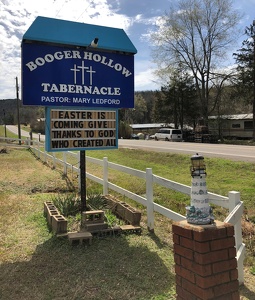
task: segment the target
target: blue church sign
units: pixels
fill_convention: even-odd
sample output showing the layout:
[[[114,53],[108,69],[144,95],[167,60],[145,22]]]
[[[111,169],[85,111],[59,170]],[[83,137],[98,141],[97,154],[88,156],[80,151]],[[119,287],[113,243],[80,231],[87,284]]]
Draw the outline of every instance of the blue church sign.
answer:
[[[23,37],[22,46],[22,96],[24,105],[56,106],[122,108],[134,108],[134,55],[136,50],[124,32],[125,31],[119,29],[53,19],[38,17]],[[96,36],[99,40],[99,44],[97,48],[91,48],[90,43]]]
[[[42,45],[34,44],[23,44],[23,61],[22,68],[24,84],[23,87],[23,103],[29,105],[58,106],[78,106],[123,108],[133,107],[134,87],[134,57],[129,55],[124,56],[116,53],[106,53],[93,51]]]

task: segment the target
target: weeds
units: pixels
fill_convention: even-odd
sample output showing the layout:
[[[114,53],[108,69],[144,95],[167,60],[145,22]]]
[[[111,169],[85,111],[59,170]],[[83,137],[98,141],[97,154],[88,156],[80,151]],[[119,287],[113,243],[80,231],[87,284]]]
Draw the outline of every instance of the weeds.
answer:
[[[101,194],[98,193],[96,194],[89,193],[87,196],[87,202],[88,204],[92,209],[101,210],[105,209],[107,207],[107,203],[106,199],[103,198]]]
[[[58,194],[57,196],[53,196],[52,199],[52,201],[61,213],[63,215],[67,217],[70,216],[74,216],[80,211],[81,205],[80,200],[76,195],[72,193],[71,194],[67,193],[69,194]]]
[[[255,266],[253,266],[250,271],[252,275],[255,275]]]
[[[40,183],[48,192],[54,182],[55,187],[63,187],[66,183],[58,172],[53,171],[34,159],[27,150],[11,150],[9,154],[0,156],[1,171],[0,179],[5,185],[0,186],[0,202],[1,206],[0,217],[0,239],[5,243],[0,243],[0,283],[0,298],[25,300],[32,299],[95,299],[164,300],[175,299],[175,281],[172,248],[171,222],[162,215],[155,214],[155,234],[149,233],[146,227],[146,213],[142,217],[142,223],[143,228],[141,236],[137,235],[122,235],[118,237],[94,238],[91,247],[71,247],[65,239],[58,239],[48,232],[46,223],[43,219],[43,202],[49,199],[49,194],[44,192],[31,194],[26,192]],[[171,170],[175,177],[179,170],[171,167],[171,157],[161,164],[161,154],[153,155],[151,160],[146,153],[145,162],[142,166],[143,155],[138,156],[139,162],[136,167],[143,170],[148,163],[152,167],[153,157],[157,158],[158,166],[167,164],[168,170],[166,174],[163,167],[159,167],[155,173],[164,177],[188,184],[190,177],[172,178]],[[255,299],[254,278],[255,269],[254,258],[249,252],[247,256],[250,260],[245,266],[245,284],[240,291],[241,300]],[[128,165],[136,161],[137,151],[122,151],[116,150],[113,157],[108,159],[115,162],[117,155],[120,164]],[[244,187],[251,187],[249,179],[254,181],[254,172],[248,171],[245,176],[235,182],[235,188],[242,192]],[[224,183],[218,176],[232,166],[216,169],[214,178],[209,180],[209,187],[214,181],[222,191],[228,191],[229,187],[225,188]],[[247,195],[241,199],[250,204],[254,203],[254,187],[253,192],[247,189]],[[179,199],[175,194],[173,198],[161,196],[157,194],[159,201],[163,199],[169,205],[171,201]],[[254,204],[248,206],[249,220],[254,221]],[[241,165],[238,164],[239,169],[234,169],[223,177],[238,175]],[[110,180],[118,184],[118,177],[112,171],[109,175]],[[55,197],[64,199],[71,194],[60,194]],[[102,198],[97,195],[88,195],[88,203],[90,198]],[[111,151],[99,155],[110,157]],[[185,198],[181,204],[177,209],[181,209],[185,202]],[[178,168],[183,169],[180,160]],[[247,170],[248,164],[242,165]],[[122,162],[120,158],[129,160]],[[102,152],[93,151],[98,155]],[[69,216],[70,220],[76,217]],[[212,168],[209,173],[213,175]],[[250,247],[255,247],[251,242]]]
[[[113,214],[111,210],[106,210],[105,212],[105,216],[108,226],[113,227],[117,225],[124,224],[124,222],[120,220]]]

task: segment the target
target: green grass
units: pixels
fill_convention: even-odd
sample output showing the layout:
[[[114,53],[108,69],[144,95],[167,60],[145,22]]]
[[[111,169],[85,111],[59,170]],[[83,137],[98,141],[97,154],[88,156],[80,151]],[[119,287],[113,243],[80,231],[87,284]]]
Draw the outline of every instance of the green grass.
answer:
[[[9,138],[18,138],[18,136],[19,135],[15,134],[7,129],[6,130],[6,137]],[[5,137],[5,130],[4,125],[0,125],[0,137]],[[26,137],[22,136],[21,137],[22,139],[26,139]],[[24,130],[24,126],[20,129]]]
[[[164,247],[164,239],[169,239],[168,233],[164,236],[160,230],[161,239],[158,235],[152,235],[144,228],[142,236],[136,235],[126,235],[101,238],[94,238],[91,246],[71,246],[66,239],[58,239],[48,231],[46,221],[43,215],[43,202],[51,199],[53,195],[57,195],[65,190],[70,193],[69,187],[65,182],[72,180],[65,178],[58,170],[53,170],[38,160],[27,150],[8,149],[8,153],[0,155],[1,172],[0,177],[0,203],[1,207],[0,216],[0,236],[1,240],[0,249],[1,258],[0,273],[0,299],[7,299],[71,299],[117,299],[143,300],[154,299],[174,299],[173,255],[169,249],[170,245]]]
[[[190,156],[186,155],[171,154],[165,153],[156,153],[145,151],[125,149],[117,149],[119,150],[105,151],[87,151],[86,155],[100,159],[107,156],[109,161],[144,171],[148,168],[152,168],[153,174],[187,185],[191,185],[190,164]],[[253,215],[255,215],[255,209],[254,205],[255,201],[255,182],[254,178],[255,170],[255,163],[238,162],[216,158],[205,158],[206,169],[207,175],[206,179],[208,192],[219,194],[224,196],[228,196],[228,192],[233,190],[241,192],[241,200],[244,201],[245,208]],[[159,192],[164,190],[156,187],[156,197],[160,198],[162,202],[167,202],[166,198],[170,196],[177,199],[185,202],[186,197],[177,193],[169,191],[159,195]],[[140,190],[141,194],[145,192],[145,188],[142,186],[142,181],[140,181],[136,178],[130,181],[125,180],[124,175],[121,176],[124,176],[117,179],[127,187],[133,186],[135,182],[141,183],[134,186],[135,190]],[[165,197],[165,201],[161,199]]]
[[[43,215],[43,202],[61,193],[68,192],[73,192],[70,187],[77,189],[77,180],[70,174],[66,177],[58,170],[53,170],[47,165],[38,160],[27,150],[8,149],[8,154],[0,154],[0,161],[1,168],[0,177],[0,258],[0,299],[19,299],[24,300],[51,299],[88,299],[95,300],[99,299],[112,300],[124,299],[135,300],[164,300],[175,299],[175,284],[173,250],[171,230],[171,222],[159,214],[155,214],[155,234],[147,231],[145,208],[130,201],[133,205],[140,208],[142,212],[142,235],[126,235],[101,238],[93,238],[92,246],[71,246],[66,239],[58,239],[48,231],[46,221]],[[183,155],[158,154],[134,150],[121,149],[110,151],[86,151],[86,155],[102,159],[106,155],[110,161],[145,171],[150,166],[155,174],[190,186],[191,178],[189,173],[190,157]],[[207,166],[207,182],[208,190],[223,195],[234,189],[240,191],[249,216],[254,213],[253,202],[255,188],[253,184],[254,164],[234,162],[224,160],[204,158]],[[155,186],[155,197],[157,202],[168,207],[172,207],[178,212],[182,212],[190,197]],[[129,175],[125,176],[115,171],[110,171],[109,177],[112,182],[143,195],[145,191],[145,182]],[[240,289],[242,300],[251,299],[255,296],[254,277],[254,257],[249,251],[245,269],[245,286]],[[90,195],[102,193],[102,187],[88,180],[87,185],[87,191]],[[102,170],[88,164],[88,171],[93,170],[94,175],[102,176]],[[226,211],[217,209],[217,214],[224,219]],[[249,244],[254,247],[253,239]]]
[[[17,138],[19,137],[15,134],[11,132],[7,129],[6,130],[6,136],[9,138]],[[5,137],[5,130],[4,125],[0,125],[0,137]]]

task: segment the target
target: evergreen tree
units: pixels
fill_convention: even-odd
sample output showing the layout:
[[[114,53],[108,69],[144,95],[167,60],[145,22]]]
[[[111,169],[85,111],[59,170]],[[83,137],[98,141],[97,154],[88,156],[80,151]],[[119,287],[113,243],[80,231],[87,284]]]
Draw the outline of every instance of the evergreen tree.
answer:
[[[245,28],[245,33],[248,37],[242,43],[242,47],[238,51],[238,53],[234,53],[233,55],[236,61],[237,65],[237,84],[238,94],[245,95],[245,101],[247,101],[247,104],[252,104],[253,110],[253,139],[255,139],[255,30],[254,25],[249,25],[251,26]]]
[[[175,74],[170,79],[169,84],[161,88],[161,93],[158,93],[157,102],[155,111],[157,111],[156,116],[157,120],[166,123],[174,123],[175,128],[181,127],[182,129],[186,124],[193,125],[199,114],[199,108],[198,99],[195,86],[191,77],[186,73],[181,72],[176,70]]]

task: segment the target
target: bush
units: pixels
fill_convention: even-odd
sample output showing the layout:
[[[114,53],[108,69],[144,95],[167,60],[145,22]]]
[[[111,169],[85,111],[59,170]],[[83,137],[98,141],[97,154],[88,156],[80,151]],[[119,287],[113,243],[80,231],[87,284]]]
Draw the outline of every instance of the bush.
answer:
[[[81,209],[81,200],[78,198],[77,198],[75,194],[60,194],[52,198],[52,201],[61,213],[63,215],[67,217],[70,216],[75,216]]]
[[[108,226],[113,227],[116,225],[120,224],[124,224],[124,222],[119,220],[110,210],[106,210],[105,213],[105,218],[108,225]]]
[[[87,204],[93,209],[98,210],[102,210],[107,207],[107,202],[105,198],[100,194],[99,193],[97,194],[88,194],[87,197]]]

